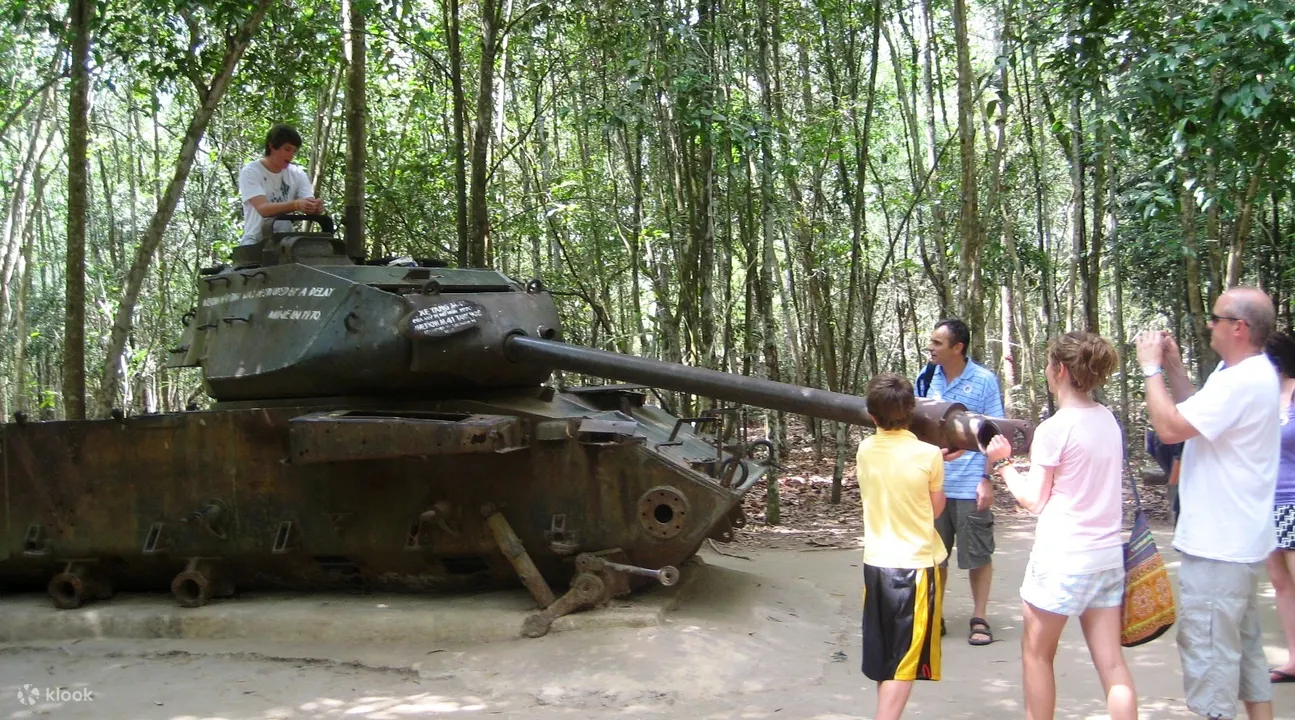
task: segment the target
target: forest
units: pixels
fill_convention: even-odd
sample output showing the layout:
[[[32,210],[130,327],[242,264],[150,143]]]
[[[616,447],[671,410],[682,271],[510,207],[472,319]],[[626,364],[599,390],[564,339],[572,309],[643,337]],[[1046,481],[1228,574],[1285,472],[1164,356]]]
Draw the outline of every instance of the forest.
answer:
[[[292,123],[305,139],[297,158],[332,214],[361,234],[370,256],[432,257],[543,281],[557,296],[568,342],[851,393],[881,370],[917,375],[934,322],[957,314],[973,328],[972,357],[999,373],[1010,415],[1037,419],[1049,407],[1042,371],[1047,337],[1077,328],[1111,337],[1132,369],[1131,337],[1142,328],[1169,329],[1186,350],[1198,380],[1214,366],[1205,322],[1214,298],[1231,285],[1255,285],[1272,294],[1283,328],[1295,312],[1295,264],[1287,234],[1295,219],[1291,160],[1295,114],[1295,1],[1228,0],[603,0],[588,5],[557,0],[68,0],[7,0],[0,16],[0,179],[0,413],[48,420],[173,411],[206,403],[199,374],[163,367],[195,297],[199,269],[228,261],[243,224],[236,179],[243,164],[260,156],[271,123]],[[1138,413],[1141,374],[1121,372],[1104,392],[1127,428]],[[812,425],[820,445],[847,453],[846,428]],[[784,419],[770,415],[770,432],[783,439]]]

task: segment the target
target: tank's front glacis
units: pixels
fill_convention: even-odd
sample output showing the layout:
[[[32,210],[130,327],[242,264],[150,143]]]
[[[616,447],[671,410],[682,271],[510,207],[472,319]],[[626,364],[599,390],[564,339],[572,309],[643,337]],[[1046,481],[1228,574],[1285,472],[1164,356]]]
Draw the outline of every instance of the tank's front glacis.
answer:
[[[292,264],[225,270],[201,278],[197,308],[189,317],[182,345],[172,351],[171,366],[201,366],[209,394],[219,401],[357,396],[429,397],[484,388],[538,386],[548,378],[550,369],[508,362],[501,353],[504,339],[513,332],[554,339],[558,334],[558,316],[551,297],[534,282],[525,286],[495,271],[420,267],[362,266],[313,266]]]

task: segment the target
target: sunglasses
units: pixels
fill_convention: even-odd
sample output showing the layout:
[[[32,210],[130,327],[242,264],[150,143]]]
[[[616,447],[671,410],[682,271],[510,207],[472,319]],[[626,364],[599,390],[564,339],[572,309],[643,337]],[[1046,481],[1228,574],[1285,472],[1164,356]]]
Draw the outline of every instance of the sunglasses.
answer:
[[[1235,317],[1223,316],[1211,313],[1209,319],[1211,323],[1216,323],[1222,320],[1225,320],[1237,322],[1246,322],[1244,319]]]

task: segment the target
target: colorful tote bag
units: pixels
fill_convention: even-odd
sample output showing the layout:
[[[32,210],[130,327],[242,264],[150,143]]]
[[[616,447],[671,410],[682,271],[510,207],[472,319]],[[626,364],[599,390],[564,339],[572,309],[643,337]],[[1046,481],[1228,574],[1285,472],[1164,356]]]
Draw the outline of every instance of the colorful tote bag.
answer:
[[[1176,622],[1176,611],[1168,572],[1153,539],[1146,513],[1141,506],[1134,480],[1133,492],[1137,507],[1129,542],[1124,545],[1125,589],[1122,610],[1122,633],[1121,642],[1124,647],[1134,647],[1151,641],[1163,635]]]

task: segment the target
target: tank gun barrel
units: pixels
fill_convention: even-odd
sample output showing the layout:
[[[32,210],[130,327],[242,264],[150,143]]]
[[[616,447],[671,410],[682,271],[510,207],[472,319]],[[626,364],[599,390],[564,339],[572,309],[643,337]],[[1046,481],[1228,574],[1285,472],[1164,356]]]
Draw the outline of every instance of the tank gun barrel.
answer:
[[[622,354],[569,345],[565,343],[514,334],[504,340],[504,354],[511,362],[541,365],[598,377],[609,378],[745,404],[857,425],[875,426],[862,397]],[[947,448],[977,450],[996,434],[1003,434],[1011,441],[1015,452],[1022,453],[1028,450],[1033,430],[1031,425],[1022,421],[987,417],[969,412],[960,404],[917,398],[916,414],[911,429],[922,440]]]

